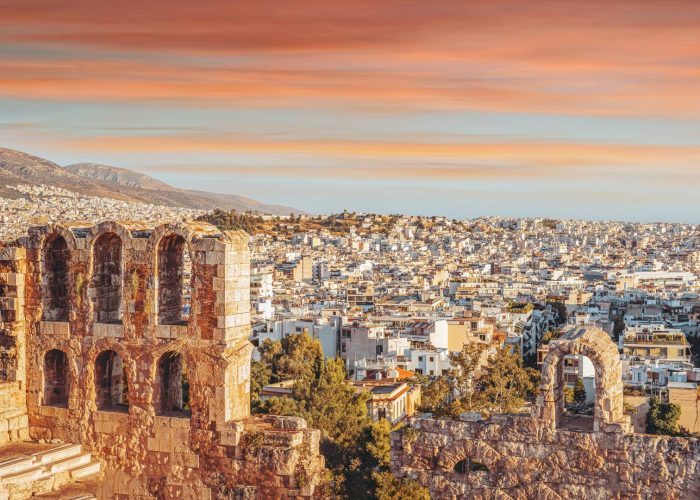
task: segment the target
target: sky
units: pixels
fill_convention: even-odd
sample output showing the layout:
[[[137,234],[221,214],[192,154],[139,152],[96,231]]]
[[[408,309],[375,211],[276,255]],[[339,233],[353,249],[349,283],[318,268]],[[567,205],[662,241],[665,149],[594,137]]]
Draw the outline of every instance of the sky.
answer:
[[[459,218],[496,215],[700,223],[700,3],[696,0],[420,0],[212,0],[202,1],[162,0],[99,2],[92,0],[0,0],[0,146],[22,150],[62,164],[94,162],[134,169],[180,187],[239,194],[320,214],[349,210],[448,216]]]

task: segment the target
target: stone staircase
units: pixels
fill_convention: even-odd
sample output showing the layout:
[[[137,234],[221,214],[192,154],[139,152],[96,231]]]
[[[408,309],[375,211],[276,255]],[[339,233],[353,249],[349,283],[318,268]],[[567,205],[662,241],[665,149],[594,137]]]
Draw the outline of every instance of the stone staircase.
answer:
[[[17,500],[62,490],[66,486],[98,474],[100,470],[100,463],[93,460],[90,453],[84,453],[80,445],[72,444],[59,444],[55,445],[23,442],[0,447],[0,500]],[[82,500],[96,497],[89,494],[79,494],[75,496],[61,496],[67,500]]]

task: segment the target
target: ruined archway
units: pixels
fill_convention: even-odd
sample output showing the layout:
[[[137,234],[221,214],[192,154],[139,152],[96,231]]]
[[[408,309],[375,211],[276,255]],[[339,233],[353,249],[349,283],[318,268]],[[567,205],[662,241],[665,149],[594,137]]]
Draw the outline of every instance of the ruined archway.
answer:
[[[70,254],[66,240],[63,236],[56,234],[46,240],[43,253],[43,283],[42,306],[43,321],[68,321],[70,306],[69,302],[68,275]]]
[[[44,379],[43,404],[47,406],[55,406],[64,407],[68,405],[69,385],[69,381],[68,358],[65,352],[57,349],[53,349],[46,352],[44,358],[43,375]]]
[[[165,325],[182,324],[187,322],[189,315],[189,279],[191,272],[191,265],[185,239],[177,234],[172,234],[162,238],[158,245],[157,259],[158,277],[158,323]]]
[[[573,327],[566,332],[558,339],[549,343],[549,351],[543,362],[541,381],[537,403],[533,410],[533,416],[550,421],[555,428],[561,424],[565,411],[563,368],[564,357],[568,355],[582,355],[588,357],[594,366],[596,379],[593,430],[598,431],[613,428],[617,425],[623,430],[627,430],[630,418],[624,415],[623,406],[623,387],[618,349],[605,331],[592,327]]]
[[[93,276],[95,316],[95,321],[99,323],[117,323],[121,321],[122,299],[122,240],[115,232],[107,232],[98,237],[93,246]]]

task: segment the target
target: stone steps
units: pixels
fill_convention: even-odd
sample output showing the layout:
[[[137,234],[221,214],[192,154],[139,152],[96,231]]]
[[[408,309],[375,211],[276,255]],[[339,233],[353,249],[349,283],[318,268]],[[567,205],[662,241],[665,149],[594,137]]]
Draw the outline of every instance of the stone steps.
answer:
[[[39,447],[36,451],[30,450],[4,459],[0,457],[0,500],[13,500],[41,494],[57,490],[63,486],[99,473],[100,469],[100,463],[92,460],[91,454],[82,452],[81,445],[67,444],[44,447]],[[79,495],[75,498],[94,498],[89,495]]]

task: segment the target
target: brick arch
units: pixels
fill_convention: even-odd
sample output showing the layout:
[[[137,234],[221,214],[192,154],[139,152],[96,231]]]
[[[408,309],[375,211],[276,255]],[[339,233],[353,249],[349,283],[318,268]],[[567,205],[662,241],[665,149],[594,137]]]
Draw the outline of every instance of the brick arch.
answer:
[[[486,443],[480,441],[467,439],[453,442],[449,445],[441,450],[437,459],[437,466],[445,470],[451,472],[457,463],[468,458],[480,462],[490,469],[494,466],[501,457],[499,453]]]
[[[563,358],[567,355],[582,355],[588,357],[594,366],[596,377],[596,394],[594,412],[594,430],[599,431],[618,423],[625,430],[629,424],[629,417],[625,416],[623,410],[623,384],[618,350],[606,332],[595,327],[573,327],[565,332],[558,340],[552,341],[549,345],[549,351],[543,362],[540,386],[536,405],[533,409],[533,416],[550,421],[554,429],[560,423],[564,412],[564,403],[562,367]]]

